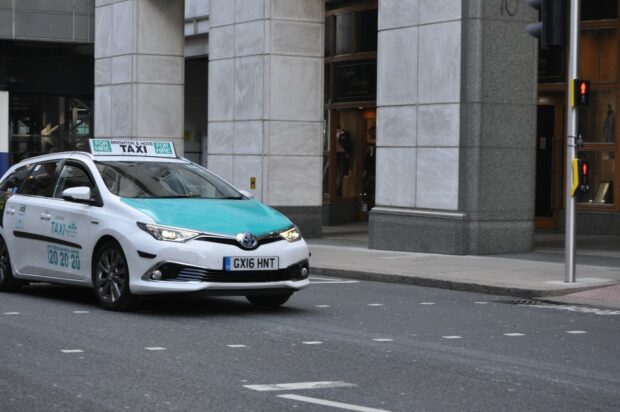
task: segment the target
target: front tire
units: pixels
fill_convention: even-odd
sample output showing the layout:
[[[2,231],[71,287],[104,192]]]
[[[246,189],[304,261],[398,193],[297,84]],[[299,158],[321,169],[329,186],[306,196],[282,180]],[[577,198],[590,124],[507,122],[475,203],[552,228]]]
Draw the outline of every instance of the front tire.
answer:
[[[0,291],[11,292],[19,290],[21,284],[13,276],[12,272],[12,268],[10,258],[7,246],[3,238],[0,235]]]
[[[292,295],[292,293],[288,294],[266,295],[249,295],[245,298],[251,303],[256,306],[261,307],[275,308],[280,306],[287,302]]]
[[[96,298],[101,306],[109,310],[127,310],[133,308],[136,303],[136,298],[131,293],[129,285],[129,271],[126,259],[121,247],[117,242],[111,240],[106,242],[98,249],[93,262],[93,271],[92,275]]]

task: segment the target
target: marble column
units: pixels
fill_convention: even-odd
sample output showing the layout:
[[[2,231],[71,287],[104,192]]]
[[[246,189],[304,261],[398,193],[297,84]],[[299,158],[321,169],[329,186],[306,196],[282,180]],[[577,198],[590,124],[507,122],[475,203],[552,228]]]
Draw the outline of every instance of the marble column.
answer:
[[[322,154],[321,141],[323,122],[323,72],[324,0],[210,0],[209,60],[209,86],[208,167],[240,188],[250,190],[256,198],[286,213],[300,227],[305,238],[320,235],[321,226],[322,194],[321,184]]]
[[[95,15],[95,136],[101,137],[173,140],[178,153],[183,153],[183,135],[184,31],[184,0],[96,0]]]
[[[454,254],[481,254],[526,251],[533,246],[536,97],[536,43],[525,31],[526,24],[536,19],[533,12],[522,2],[507,0],[492,2],[480,0],[379,0],[377,171],[376,207],[370,213],[370,248]]]

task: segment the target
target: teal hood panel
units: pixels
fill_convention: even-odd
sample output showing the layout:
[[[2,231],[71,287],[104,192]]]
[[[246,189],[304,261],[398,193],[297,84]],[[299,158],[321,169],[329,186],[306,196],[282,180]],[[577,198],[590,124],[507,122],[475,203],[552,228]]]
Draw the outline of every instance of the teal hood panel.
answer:
[[[162,199],[120,198],[124,203],[152,218],[159,225],[190,229],[191,230],[235,236],[240,233],[249,232],[257,236],[278,230],[286,229],[292,225],[291,221],[279,212],[255,200],[201,199]]]

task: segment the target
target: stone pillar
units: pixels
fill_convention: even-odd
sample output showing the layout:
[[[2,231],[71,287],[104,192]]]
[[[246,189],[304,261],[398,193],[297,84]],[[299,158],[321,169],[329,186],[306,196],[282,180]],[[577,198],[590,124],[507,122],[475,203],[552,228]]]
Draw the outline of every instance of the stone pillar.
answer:
[[[321,226],[322,192],[321,186],[322,152],[321,141],[323,122],[323,72],[324,0],[211,0],[209,43],[209,88],[208,167],[238,187],[252,192],[256,198],[284,212],[300,227],[305,238],[320,235]],[[251,190],[251,178],[255,178],[256,188]]]
[[[95,17],[95,136],[102,137],[173,140],[178,153],[183,153],[183,105],[184,61],[183,57],[184,43],[184,0],[96,0]]]
[[[482,254],[527,251],[533,246],[535,173],[536,73],[537,44],[526,32],[526,25],[537,17],[524,3],[516,0],[489,2],[482,0],[379,0],[377,175],[376,207],[370,214],[370,248],[453,254]]]

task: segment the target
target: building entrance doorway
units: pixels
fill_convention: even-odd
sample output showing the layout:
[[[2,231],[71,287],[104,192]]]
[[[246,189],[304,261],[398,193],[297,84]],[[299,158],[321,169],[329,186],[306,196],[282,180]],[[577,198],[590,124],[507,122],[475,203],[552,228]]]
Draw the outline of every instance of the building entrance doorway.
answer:
[[[542,229],[557,229],[559,225],[559,213],[562,203],[562,175],[562,152],[564,148],[563,139],[563,104],[560,96],[540,97],[537,112],[536,155],[536,180],[535,205],[536,227]]]
[[[374,206],[375,192],[376,122],[376,109],[334,109],[327,113],[328,117],[324,153],[323,184],[325,213],[323,222],[328,225],[341,224],[358,220],[364,221],[368,220],[368,211]]]

